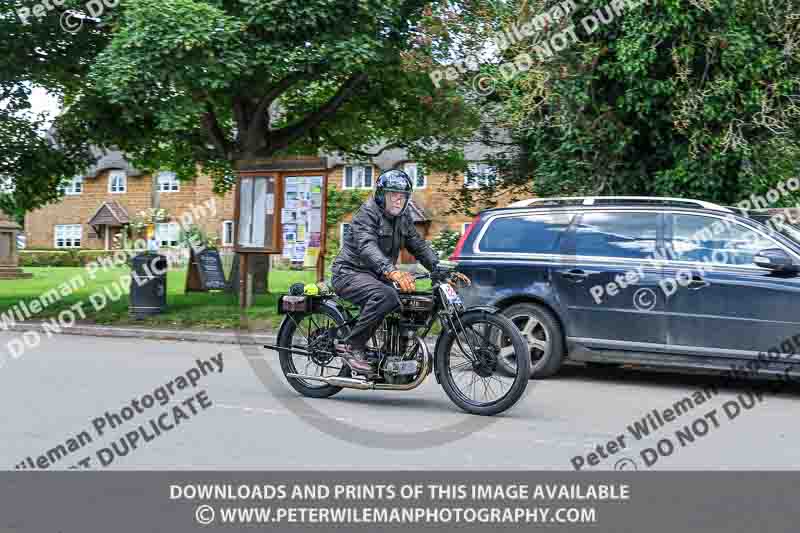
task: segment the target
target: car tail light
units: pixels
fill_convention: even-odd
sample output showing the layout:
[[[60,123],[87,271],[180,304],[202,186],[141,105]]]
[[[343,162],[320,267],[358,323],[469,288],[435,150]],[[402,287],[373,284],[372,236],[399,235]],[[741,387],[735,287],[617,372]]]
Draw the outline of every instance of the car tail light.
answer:
[[[461,253],[464,244],[472,231],[480,220],[480,214],[473,219],[473,220],[467,228],[458,242],[455,248],[453,254],[448,258],[454,261],[458,259]]]

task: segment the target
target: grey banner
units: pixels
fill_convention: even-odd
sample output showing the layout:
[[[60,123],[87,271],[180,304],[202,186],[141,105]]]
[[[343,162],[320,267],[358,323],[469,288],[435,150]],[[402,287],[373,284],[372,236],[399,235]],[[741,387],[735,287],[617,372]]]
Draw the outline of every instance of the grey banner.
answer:
[[[132,472],[128,473],[56,472],[8,472],[0,474],[0,531],[41,533],[230,531],[260,529],[275,531],[382,531],[472,531],[545,529],[550,531],[671,532],[791,531],[796,528],[798,510],[794,490],[800,481],[800,473],[778,472],[640,472],[634,473],[480,472],[285,472]]]

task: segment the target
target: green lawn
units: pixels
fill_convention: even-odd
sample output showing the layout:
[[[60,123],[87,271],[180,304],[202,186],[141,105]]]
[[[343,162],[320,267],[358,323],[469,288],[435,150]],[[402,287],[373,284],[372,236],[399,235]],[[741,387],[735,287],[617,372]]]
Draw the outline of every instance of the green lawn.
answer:
[[[115,296],[119,293],[111,289],[119,282],[120,277],[131,273],[128,268],[110,269],[98,272],[94,280],[89,278],[85,269],[80,267],[26,267],[25,271],[33,274],[33,278],[20,280],[0,280],[0,314],[23,300],[28,305],[49,290],[60,286],[76,277],[82,277],[86,282],[85,286],[75,290],[32,316],[32,320],[55,317],[62,311],[82,301],[87,321],[103,324],[128,325],[132,324],[164,327],[213,329],[246,327],[266,331],[278,326],[281,318],[276,312],[277,299],[280,294],[288,292],[288,287],[295,282],[311,283],[315,282],[315,271],[290,271],[272,270],[269,275],[270,294],[256,296],[254,306],[246,311],[246,325],[242,317],[236,295],[222,292],[184,294],[186,271],[169,271],[167,280],[168,294],[166,312],[140,321],[129,319],[127,289],[115,302],[111,296],[97,296],[94,300],[108,303],[96,312],[89,298],[94,294],[104,294],[103,290],[108,290],[110,295]],[[417,283],[418,290],[430,289],[430,282],[426,280]]]
[[[78,289],[54,303],[32,317],[38,319],[53,317],[79,302],[84,302],[83,308],[89,321],[104,324],[132,324],[158,326],[213,328],[238,328],[242,321],[236,295],[220,292],[183,294],[186,271],[169,271],[167,280],[168,294],[167,300],[168,312],[140,321],[131,320],[128,316],[128,296],[124,293],[116,302],[106,295],[107,305],[98,311],[94,310],[89,298],[93,294],[103,294],[104,288],[108,288],[110,296],[116,294],[111,288],[123,275],[131,273],[128,268],[110,269],[98,272],[94,280],[89,279],[84,268],[76,267],[26,267],[25,271],[33,274],[33,278],[20,280],[0,280],[0,312],[6,311],[20,301],[31,302],[47,291],[81,275],[86,282],[86,286]],[[278,294],[287,292],[290,285],[296,282],[311,283],[316,279],[313,271],[271,271],[269,277],[271,294],[256,296],[254,306],[246,311],[249,324],[257,323],[261,328],[278,325],[280,319],[275,312]],[[99,296],[94,299],[99,302],[104,298]]]

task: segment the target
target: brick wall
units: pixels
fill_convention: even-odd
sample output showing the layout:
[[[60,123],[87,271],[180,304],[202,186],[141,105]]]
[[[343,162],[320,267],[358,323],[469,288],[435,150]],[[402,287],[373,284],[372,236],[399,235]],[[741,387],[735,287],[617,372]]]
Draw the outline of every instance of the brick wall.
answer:
[[[127,193],[113,194],[108,192],[108,179],[110,171],[104,171],[95,178],[84,178],[82,195],[65,195],[62,200],[28,213],[25,220],[25,228],[29,247],[54,247],[54,225],[59,224],[83,224],[82,249],[104,249],[102,235],[93,239],[88,238],[91,230],[87,223],[103,203],[108,200],[115,200],[126,209],[130,217],[134,217],[139,211],[153,207],[153,180],[151,175],[127,177]],[[181,182],[179,192],[159,192],[159,206],[167,210],[173,221],[178,221],[183,213],[212,199],[217,212],[213,216],[207,208],[208,216],[193,221],[207,233],[222,237],[223,221],[234,219],[234,191],[222,196],[213,193],[213,179],[201,173],[191,182]],[[470,222],[472,218],[462,215],[445,215],[455,191],[463,187],[464,180],[463,175],[449,181],[447,174],[434,172],[427,175],[426,187],[415,190],[413,197],[419,206],[425,210],[431,220],[423,237],[429,240],[435,237],[445,228],[461,232],[464,223]],[[328,176],[329,187],[342,189],[344,184],[344,165],[338,165],[330,170]],[[340,227],[329,229],[329,237],[338,240]],[[380,172],[379,167],[373,166],[373,184]],[[342,222],[350,221],[353,215],[346,215]],[[422,233],[426,227],[420,227]]]
[[[28,247],[54,248],[54,227],[58,224],[82,224],[82,249],[104,249],[104,240],[102,234],[95,238],[88,238],[93,229],[87,223],[98,209],[108,200],[115,200],[126,209],[131,218],[141,211],[153,207],[153,180],[151,174],[127,178],[127,191],[123,193],[109,193],[108,188],[108,179],[111,171],[104,171],[95,178],[84,178],[82,194],[76,195],[65,195],[60,201],[30,212],[26,214],[25,225]],[[194,220],[206,232],[221,236],[223,220],[233,220],[233,191],[223,197],[212,193],[213,185],[211,178],[202,174],[191,182],[181,182],[179,192],[159,192],[159,206],[167,210],[172,221],[177,221],[184,212],[190,210],[192,205],[201,205],[213,198],[217,214],[211,215],[210,210],[206,209],[208,216]]]
[[[84,178],[82,193],[77,195],[66,195],[58,202],[27,213],[25,220],[25,229],[28,247],[54,247],[54,227],[58,224],[82,224],[82,249],[104,249],[104,242],[101,235],[96,238],[90,238],[91,227],[87,223],[106,200],[115,200],[131,214],[151,206],[150,176],[127,177],[127,193],[108,193],[108,178],[110,171],[104,171],[94,178]]]
[[[431,219],[427,231],[423,237],[429,240],[434,238],[443,230],[448,229],[461,232],[464,223],[471,222],[472,218],[462,214],[450,215],[444,214],[449,210],[454,193],[463,187],[465,177],[461,174],[451,178],[448,174],[440,172],[433,172],[426,175],[426,184],[424,188],[415,188],[413,197],[418,206],[422,207]],[[344,188],[344,165],[335,166],[330,172],[328,181],[329,187],[340,189]],[[329,235],[338,239],[339,228],[331,228]],[[373,181],[380,173],[380,169],[373,166]],[[352,218],[352,214],[343,218],[342,222],[349,222]]]
[[[234,192],[232,191],[222,196],[213,193],[213,181],[211,177],[200,173],[192,182],[181,182],[179,192],[159,192],[159,203],[161,208],[166,209],[174,221],[179,221],[184,214],[191,211],[192,206],[203,206],[208,215],[202,218],[198,217],[192,217],[193,223],[201,227],[206,234],[213,234],[221,238],[223,229],[222,225],[225,220],[234,220]],[[213,200],[212,209],[206,206]]]

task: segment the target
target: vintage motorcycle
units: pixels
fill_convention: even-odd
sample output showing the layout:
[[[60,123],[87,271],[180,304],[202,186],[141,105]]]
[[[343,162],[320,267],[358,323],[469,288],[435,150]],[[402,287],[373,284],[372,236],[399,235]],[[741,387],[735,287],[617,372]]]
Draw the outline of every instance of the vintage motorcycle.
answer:
[[[495,415],[513,406],[522,395],[528,383],[530,359],[528,346],[517,327],[494,307],[475,307],[467,309],[454,288],[453,264],[428,274],[416,275],[416,279],[431,278],[432,292],[400,293],[401,307],[387,316],[368,345],[368,353],[377,363],[378,376],[370,379],[354,374],[337,353],[336,344],[347,335],[357,316],[358,309],[332,294],[286,294],[278,299],[278,312],[284,315],[275,344],[264,347],[278,351],[282,370],[289,384],[303,395],[315,398],[330,397],[345,388],[407,391],[418,387],[432,371],[452,402],[467,412],[482,415]],[[441,329],[432,352],[424,340],[438,319]],[[502,357],[504,365],[497,364]]]

